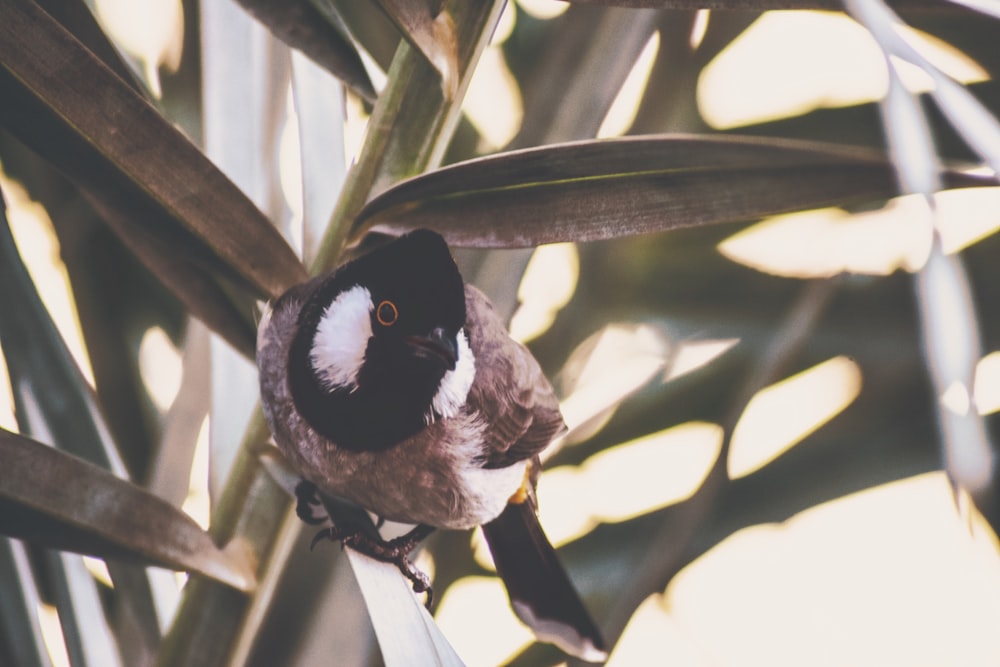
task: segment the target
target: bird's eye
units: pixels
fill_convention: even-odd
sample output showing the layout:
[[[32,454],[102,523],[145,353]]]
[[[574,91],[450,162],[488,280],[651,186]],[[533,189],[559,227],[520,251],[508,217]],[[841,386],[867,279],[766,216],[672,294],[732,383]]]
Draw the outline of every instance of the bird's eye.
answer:
[[[391,326],[398,320],[398,310],[395,304],[389,300],[383,300],[378,305],[376,312],[376,317],[379,323],[384,326]]]

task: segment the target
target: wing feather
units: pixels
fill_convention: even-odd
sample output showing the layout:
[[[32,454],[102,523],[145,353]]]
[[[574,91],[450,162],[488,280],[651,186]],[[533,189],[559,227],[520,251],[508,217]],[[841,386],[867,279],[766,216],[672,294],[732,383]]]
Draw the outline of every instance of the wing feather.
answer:
[[[471,347],[476,357],[476,378],[468,399],[470,407],[490,416],[483,456],[484,468],[499,468],[536,456],[558,435],[566,430],[554,390],[536,360],[524,346],[510,338],[503,323],[487,299],[477,288],[466,285],[467,329]]]

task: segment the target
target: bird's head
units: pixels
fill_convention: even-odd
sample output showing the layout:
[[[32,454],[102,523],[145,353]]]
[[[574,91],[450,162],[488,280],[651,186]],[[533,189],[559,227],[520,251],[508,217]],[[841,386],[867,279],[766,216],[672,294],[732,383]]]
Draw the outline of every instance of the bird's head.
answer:
[[[454,416],[463,407],[474,377],[475,363],[465,331],[466,310],[463,281],[443,239],[434,232],[418,229],[340,268],[314,291],[300,312],[297,333],[289,354],[290,384],[297,409],[315,430],[339,446],[354,450],[382,450],[416,433],[433,420]]]

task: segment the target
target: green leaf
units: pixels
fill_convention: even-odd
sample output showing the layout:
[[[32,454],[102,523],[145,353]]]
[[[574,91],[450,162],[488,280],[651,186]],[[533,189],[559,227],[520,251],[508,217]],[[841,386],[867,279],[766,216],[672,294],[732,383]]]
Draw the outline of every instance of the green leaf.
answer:
[[[60,23],[124,81],[139,93],[148,97],[147,92],[135,74],[102,30],[94,15],[84,0],[37,0],[38,4],[51,16]]]
[[[198,573],[243,591],[251,590],[256,583],[246,557],[218,549],[210,537],[188,516],[164,501],[98,467],[25,437],[0,429],[0,458],[4,461],[5,473],[0,479],[0,532],[55,548],[99,557],[135,560],[146,564]]]
[[[397,235],[422,226],[440,231],[452,245],[478,247],[522,247],[562,241],[594,241],[700,225],[744,221],[785,212],[889,198],[897,193],[894,169],[880,152],[831,144],[734,136],[654,135],[603,141],[586,141],[504,153],[457,164],[407,180],[372,199],[358,215],[351,235],[357,239],[370,229]],[[951,173],[948,180],[952,188],[995,184],[994,180]]]
[[[159,432],[158,416],[140,376],[137,353],[143,332],[151,326],[160,326],[176,341],[187,316],[180,304],[127,249],[67,180],[36,155],[5,135],[0,137],[0,151],[6,172],[24,185],[31,197],[48,210],[59,244],[60,255],[66,269],[102,413],[124,461],[137,478],[145,478],[148,462]],[[9,307],[24,315],[8,325],[24,329],[28,314],[37,312],[23,302],[33,289],[23,271],[15,276],[9,273],[20,260],[6,230],[0,230],[0,256],[8,257],[0,271],[0,303],[14,303]],[[42,364],[27,363],[37,371],[49,367],[58,357],[49,351],[38,354]],[[29,339],[39,343],[37,322],[30,327]],[[44,394],[66,387],[65,382],[57,380]],[[6,329],[0,321],[0,339]],[[25,355],[20,352],[13,356],[23,360]],[[47,313],[36,311],[48,321]]]
[[[460,667],[464,664],[419,599],[414,595],[408,582],[393,564],[377,561],[348,547],[345,552],[354,570],[373,623],[384,662],[389,667],[397,667],[412,664],[415,652],[425,656],[429,664],[441,667]]]
[[[376,98],[375,91],[359,56],[352,43],[346,38],[307,0],[285,0],[281,2],[270,0],[239,0],[239,4],[254,17],[269,28],[276,37],[301,52],[342,81],[366,100],[374,102]]]
[[[443,88],[447,91],[447,96],[453,99],[457,91],[459,72],[457,35],[452,17],[448,11],[441,11],[442,0],[379,0],[379,4],[409,42],[422,53],[440,74]]]
[[[6,363],[20,430],[68,449],[76,455],[121,475],[126,474],[125,467],[114,444],[107,435],[100,412],[93,395],[43,304],[19,255],[6,220],[6,212],[0,208],[0,312],[19,313],[17,317],[0,317],[0,343]]]
[[[50,581],[51,595],[58,614],[64,643],[71,664],[119,667],[123,665],[109,625],[105,619],[98,589],[99,584],[85,567],[82,557],[72,554],[58,551],[46,550],[42,556],[46,567],[45,578]]]
[[[507,149],[524,148],[551,143],[589,139],[595,137],[629,73],[662,19],[658,12],[644,11],[637,12],[614,8],[571,6],[564,14],[553,20],[541,23],[528,48],[520,44],[512,46],[506,43],[505,57],[512,70],[516,72],[524,101],[524,118],[517,135]],[[608,58],[609,44],[614,44],[615,58]]]
[[[97,208],[130,245],[156,254],[161,274],[166,271],[179,280],[183,272],[169,264],[204,264],[235,284],[245,283],[264,296],[273,297],[307,277],[301,263],[267,219],[193,144],[60,25],[35,4],[0,0],[0,89],[4,96],[0,119],[16,137],[57,166],[98,204]],[[211,289],[205,280],[184,285],[185,290]]]
[[[565,0],[573,4],[610,6],[634,8],[691,9],[733,10],[787,10],[791,9],[832,10],[842,10],[843,4],[837,0]],[[956,13],[962,10],[951,3],[934,0],[893,0],[890,4],[897,8],[931,10],[936,12],[949,11]]]
[[[373,195],[402,179],[440,165],[461,111],[461,98],[500,15],[504,3],[495,0],[481,3],[448,2],[445,9],[453,19],[458,40],[458,82],[455,94],[449,97],[441,86],[439,72],[406,42],[401,42],[388,73],[389,81],[373,110],[361,153],[351,168],[312,266],[317,272],[334,267],[355,216]]]
[[[401,39],[399,29],[376,4],[369,2],[358,2],[350,0],[310,0],[311,4],[333,25],[345,34],[350,35],[355,44],[361,45],[374,62],[383,72],[388,71]]]
[[[0,587],[5,592],[0,598],[0,659],[3,663],[27,667],[51,665],[39,624],[37,611],[40,600],[27,553],[23,544],[14,540],[0,538]]]

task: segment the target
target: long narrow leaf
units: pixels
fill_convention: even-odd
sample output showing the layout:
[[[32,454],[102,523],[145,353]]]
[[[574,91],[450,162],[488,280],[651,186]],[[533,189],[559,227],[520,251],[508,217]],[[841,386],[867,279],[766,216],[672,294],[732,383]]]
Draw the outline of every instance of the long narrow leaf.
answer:
[[[270,0],[238,0],[245,10],[267,26],[277,38],[303,53],[319,65],[341,80],[366,100],[374,101],[376,97],[375,91],[359,56],[353,45],[307,0],[288,0],[281,2]]]
[[[190,517],[159,498],[93,465],[30,439],[0,429],[0,460],[4,461],[4,475],[0,476],[0,532],[55,548],[106,558],[124,558],[162,567],[199,573],[245,592],[254,586],[254,577],[244,557],[217,548],[210,537]]]
[[[136,351],[143,330],[157,324],[175,338],[182,319],[182,307],[122,244],[71,184],[42,159],[6,136],[0,136],[0,151],[7,174],[20,182],[32,197],[49,211],[71,288],[94,379],[97,398],[111,433],[128,468],[143,478],[158,429],[158,416],[141,379]],[[0,288],[3,294],[12,287],[5,283]],[[46,363],[52,361],[52,356],[45,356]]]
[[[441,86],[437,70],[405,42],[401,43],[388,74],[390,81],[373,110],[362,151],[351,169],[318,251],[318,257],[311,266],[318,271],[334,266],[356,215],[373,195],[404,178],[438,166],[443,158],[461,111],[461,97],[501,13],[503,2],[494,1],[478,3],[448,2],[446,8],[453,20],[458,37],[459,81],[454,95],[449,97]]]
[[[146,97],[147,93],[137,77],[101,28],[85,0],[38,0],[38,4],[51,16],[60,23],[105,64],[137,92]]]
[[[53,181],[54,169],[36,154],[0,131],[0,155],[9,174],[22,181],[31,195],[51,211],[58,232],[64,239],[68,228],[83,236],[86,229],[73,226],[78,218],[99,220],[114,232],[132,254],[196,317],[202,320],[248,358],[254,355],[255,328],[253,318],[255,297],[245,290],[228,292],[215,276],[229,271],[192,235],[179,226],[154,202],[133,196],[128,187],[108,178],[104,184],[107,196],[113,198],[115,189],[120,186],[117,200],[107,200],[93,196],[87,190]],[[70,147],[64,154],[70,157],[78,153],[71,147],[80,141],[69,129],[53,125],[45,139]],[[17,113],[19,122],[32,126],[47,113],[44,108],[28,105]],[[0,124],[10,119],[15,110],[9,99],[4,97],[5,104],[0,106]],[[0,67],[0,96],[3,92],[5,72]],[[90,260],[98,261],[99,251],[91,249]],[[125,277],[118,273],[114,278],[120,282]],[[91,332],[84,321],[85,335]]]
[[[290,49],[233,2],[205,2],[200,8],[201,39],[204,45],[201,67],[202,81],[202,116],[203,138],[206,154],[260,210],[269,212],[280,229],[288,227],[283,216],[286,205],[280,195],[276,165],[281,163],[277,140],[285,114]],[[217,339],[210,340],[210,403],[213,407],[209,427],[209,492],[214,501],[228,475],[245,427],[258,397],[254,357],[242,358]],[[232,109],[240,109],[241,122],[233,123]]]
[[[261,463],[262,455],[245,444],[238,453],[234,468],[219,500],[214,506],[210,529],[215,540],[246,544],[256,557],[259,578],[274,577],[268,568],[281,566],[282,560],[275,557],[288,532],[283,529],[289,517],[289,499],[285,490],[276,484]],[[182,665],[193,667],[213,667],[222,663],[237,650],[253,599],[215,581],[201,577],[192,577],[185,587],[175,622],[165,636],[155,664],[164,667]],[[259,448],[267,428],[262,412],[256,411],[244,440]]]
[[[0,202],[0,311],[19,313],[17,318],[0,318],[0,339],[6,359],[19,424],[22,432],[81,456],[121,477],[127,474],[117,448],[109,436],[91,389],[83,379],[32,283],[16,249]],[[78,561],[54,556],[47,559],[51,593],[60,601],[60,620],[68,650],[71,655],[97,654],[109,656],[112,652],[102,638],[106,632],[105,618],[100,604],[82,610],[80,596],[96,599],[87,582],[69,570],[80,570]],[[115,581],[129,580],[129,585],[117,586],[114,594],[118,601],[136,611],[130,619],[137,640],[132,644],[148,654],[159,640],[159,628],[153,608],[152,592],[142,569],[128,563],[108,563],[108,569]],[[96,631],[78,631],[83,624],[95,624]],[[102,664],[113,664],[109,658],[96,661]]]
[[[818,9],[835,10],[842,9],[842,3],[837,0],[565,0],[573,3],[638,8],[692,9],[747,10]],[[900,8],[955,12],[954,7],[949,7],[949,3],[942,0],[894,0],[893,5]]]
[[[356,219],[353,236],[357,238],[370,228],[397,234],[416,227],[431,227],[443,233],[453,245],[481,247],[521,247],[561,241],[593,241],[706,224],[743,221],[784,212],[886,198],[896,194],[894,172],[882,153],[822,143],[730,136],[661,135],[564,144],[501,154],[453,165],[403,182],[370,201]],[[951,173],[949,186],[995,185],[992,180]]]
[[[413,664],[414,647],[420,647],[423,652],[423,665],[459,667],[464,664],[418,598],[414,596],[408,581],[401,576],[398,569],[391,564],[377,561],[352,549],[345,549],[346,553],[356,575],[368,608],[379,643],[383,659],[387,667],[400,667]]]
[[[45,554],[53,590],[53,595],[58,613],[64,641],[71,664],[118,667],[122,662],[103,611],[95,580],[86,569],[79,555],[50,551]]]
[[[301,162],[303,218],[302,225],[302,256],[307,265],[312,262],[346,175],[344,136],[344,103],[342,89],[324,72],[305,59],[292,53],[292,90],[298,121]]]
[[[357,2],[337,0],[310,0],[311,4],[333,25],[345,35],[349,35],[355,44],[361,45],[383,74],[388,70],[401,39],[398,28],[381,9],[371,2]]]
[[[512,52],[505,54],[516,71],[522,71],[521,84],[524,101],[524,119],[521,127],[508,149],[520,148],[594,138],[633,66],[657,28],[660,12],[571,6],[562,16],[541,26],[548,31],[537,52]],[[608,45],[614,45],[615,58],[608,58]],[[565,113],[566,109],[574,109],[573,113]]]
[[[51,663],[42,635],[38,617],[39,596],[24,545],[18,541],[2,537],[0,541],[0,587],[5,592],[0,597],[0,658],[4,663],[26,667],[49,667]]]
[[[130,224],[149,234],[151,225],[167,225],[165,218],[178,221],[206,245],[203,261],[216,255],[222,262],[220,269],[227,267],[264,295],[275,296],[305,277],[304,268],[274,229],[248,199],[205,158],[196,147],[60,25],[34,3],[0,0],[0,84],[5,96],[0,118],[10,126],[16,136],[52,162],[112,210],[131,200],[147,200],[161,217],[130,220]],[[48,113],[25,118],[25,111],[40,104]],[[179,230],[158,230],[160,238],[178,234]]]
[[[94,398],[43,304],[19,255],[6,220],[5,212],[0,204],[0,312],[17,313],[17,317],[0,317],[0,344],[5,358],[21,431],[39,434],[44,431],[53,444],[64,443],[73,453],[122,477],[128,473],[114,444],[107,435]]]
[[[455,97],[458,81],[458,58],[457,37],[453,21],[448,11],[441,11],[442,0],[379,0],[379,4],[409,42],[422,53],[441,75],[442,83],[448,97]]]

